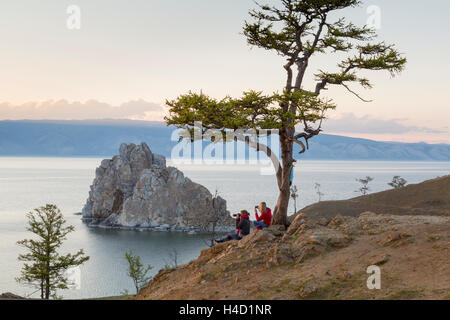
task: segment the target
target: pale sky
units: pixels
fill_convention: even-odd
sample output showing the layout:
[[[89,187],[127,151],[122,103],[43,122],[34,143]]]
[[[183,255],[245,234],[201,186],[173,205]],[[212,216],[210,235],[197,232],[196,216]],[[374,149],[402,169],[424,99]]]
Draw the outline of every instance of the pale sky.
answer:
[[[249,9],[254,7],[252,0],[135,0],[131,1],[119,0],[16,0],[0,2],[0,38],[2,42],[0,53],[0,119],[81,119],[97,117],[123,117],[135,119],[161,119],[164,109],[159,107],[166,101],[190,90],[200,90],[218,98],[228,95],[239,96],[243,90],[253,89],[268,92],[280,91],[285,81],[282,58],[257,48],[250,49],[241,31]],[[375,102],[363,103],[342,88],[333,88],[326,93],[339,104],[325,132],[384,140],[441,143],[449,143],[450,101],[449,58],[450,2],[446,0],[420,1],[396,0],[365,1],[361,8],[343,12],[349,19],[359,25],[365,24],[369,16],[366,10],[371,5],[378,5],[381,11],[380,39],[397,45],[398,49],[406,55],[409,61],[405,72],[392,80],[387,73],[374,73],[370,75],[375,85],[374,90],[360,91],[364,97]],[[69,5],[78,5],[81,10],[81,30],[69,30],[66,25],[68,15],[66,11]],[[308,77],[319,68],[333,69],[335,61],[330,55],[313,59]],[[277,3],[275,0],[260,0],[267,3]]]

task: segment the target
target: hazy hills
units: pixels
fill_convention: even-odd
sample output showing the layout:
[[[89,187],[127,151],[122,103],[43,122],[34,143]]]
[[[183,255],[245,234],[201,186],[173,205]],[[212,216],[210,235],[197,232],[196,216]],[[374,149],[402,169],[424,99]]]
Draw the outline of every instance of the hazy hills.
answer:
[[[118,148],[121,143],[133,143],[147,142],[152,151],[170,157],[172,147],[178,143],[170,140],[174,129],[157,122],[100,120],[93,121],[0,121],[0,156],[97,156],[101,157],[110,156],[117,153]],[[409,144],[405,143],[378,142],[369,140],[322,134],[310,141],[310,151],[301,158],[306,159],[335,160],[371,160],[414,161],[450,161],[450,145],[433,145],[422,143]]]

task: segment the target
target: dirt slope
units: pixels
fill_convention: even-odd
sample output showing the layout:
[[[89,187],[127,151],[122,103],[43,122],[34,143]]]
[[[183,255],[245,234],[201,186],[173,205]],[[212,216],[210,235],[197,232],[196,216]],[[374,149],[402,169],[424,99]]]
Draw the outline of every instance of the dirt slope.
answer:
[[[203,250],[198,259],[177,268],[162,270],[149,285],[140,292],[136,299],[344,299],[450,299],[450,228],[449,203],[450,177],[444,177],[399,190],[393,190],[347,201],[335,202],[335,210],[328,206],[318,205],[307,208],[297,215],[287,230],[277,225],[263,231],[254,232],[242,240],[222,244]],[[367,286],[367,266],[376,265],[381,268],[381,290],[369,290]],[[377,213],[369,212],[366,208],[377,209]]]
[[[301,210],[301,212],[312,218],[320,218],[322,217],[331,218],[339,214],[346,216],[355,216],[365,211],[370,211],[382,214],[409,215],[437,215],[450,216],[450,175],[436,179],[394,190],[390,190],[348,200],[338,201],[329,201],[317,203]]]
[[[0,294],[0,300],[22,300],[26,299],[26,298],[13,294],[9,292],[5,293]]]
[[[186,265],[173,269],[161,271],[153,281],[138,295],[137,299],[410,299],[419,298],[450,299],[450,217],[376,215],[372,213],[365,213],[356,218],[338,216],[324,226],[302,215],[298,216],[287,232],[272,228],[268,230],[255,232],[239,242],[235,241],[218,245],[210,249],[203,250],[199,258]],[[381,269],[381,290],[368,290],[366,283],[367,279],[366,268],[371,265],[379,265]]]

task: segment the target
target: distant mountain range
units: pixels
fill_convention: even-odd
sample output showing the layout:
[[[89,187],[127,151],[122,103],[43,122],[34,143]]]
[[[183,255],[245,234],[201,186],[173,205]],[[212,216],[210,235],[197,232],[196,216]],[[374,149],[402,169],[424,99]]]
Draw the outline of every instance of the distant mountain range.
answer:
[[[170,157],[172,148],[178,142],[170,140],[174,129],[160,122],[151,122],[124,120],[91,120],[87,121],[0,121],[0,156],[45,156],[78,157],[87,156],[109,157],[116,154],[121,143],[137,143],[146,142],[154,152]],[[441,144],[437,145],[422,143],[410,143],[380,142],[364,139],[322,134],[310,141],[310,150],[300,158],[311,160],[368,160],[391,161],[450,161],[450,145]]]

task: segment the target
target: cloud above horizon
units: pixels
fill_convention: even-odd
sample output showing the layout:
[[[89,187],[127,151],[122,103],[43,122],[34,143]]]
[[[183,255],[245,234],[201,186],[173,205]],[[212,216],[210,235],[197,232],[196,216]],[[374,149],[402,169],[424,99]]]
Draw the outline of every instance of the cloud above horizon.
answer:
[[[148,102],[142,99],[128,101],[117,106],[92,99],[85,102],[63,100],[51,100],[40,102],[30,102],[16,105],[5,102],[0,104],[0,120],[97,120],[108,119],[117,120],[121,119],[148,121],[162,121],[168,110],[159,104]],[[382,141],[417,142],[424,141],[430,143],[450,143],[450,132],[448,126],[433,128],[429,126],[420,126],[408,123],[407,119],[381,119],[370,115],[358,116],[352,113],[343,113],[332,118],[326,120],[323,126],[324,133],[372,139]]]
[[[325,121],[324,128],[327,132],[338,133],[347,133],[370,134],[402,134],[410,132],[420,132],[430,134],[437,134],[446,133],[448,128],[432,128],[413,125],[408,125],[401,123],[408,119],[379,119],[368,115],[360,117],[357,116],[352,113],[345,113],[336,118],[330,118]]]
[[[29,102],[19,105],[15,105],[8,103],[0,103],[0,120],[81,120],[104,119],[122,119],[145,120],[162,120],[164,109],[161,105],[144,101],[143,99],[129,101],[118,106],[115,106],[95,100],[89,100],[85,102],[71,102],[64,100],[51,100],[40,102]]]

